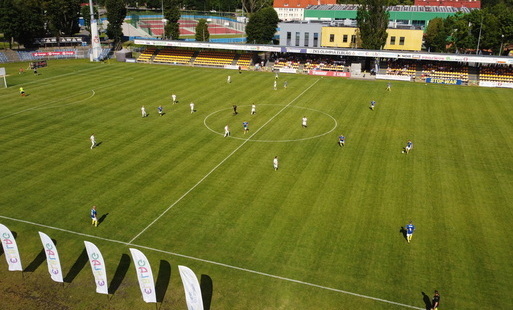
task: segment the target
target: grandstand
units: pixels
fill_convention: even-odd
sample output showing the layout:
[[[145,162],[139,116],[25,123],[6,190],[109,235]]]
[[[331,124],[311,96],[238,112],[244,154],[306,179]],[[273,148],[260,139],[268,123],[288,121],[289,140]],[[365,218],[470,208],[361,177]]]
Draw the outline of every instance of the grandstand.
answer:
[[[138,27],[146,32],[151,36],[162,37],[164,30],[164,25],[161,19],[157,18],[146,18],[140,20]],[[243,34],[244,32],[218,23],[223,21],[211,20],[213,21],[208,23],[208,29],[210,34],[218,35],[229,34]],[[179,26],[180,35],[195,35],[198,21],[194,19],[182,19],[178,20]]]
[[[247,67],[251,65],[252,61],[252,54],[246,53],[240,55],[238,60],[237,61],[236,65],[240,67]]]
[[[137,62],[151,62],[154,55],[157,50],[155,47],[148,47],[143,51],[137,59]]]
[[[153,61],[157,63],[162,63],[183,64],[190,64],[195,52],[191,50],[169,49],[165,48],[160,50],[156,53]]]
[[[510,66],[485,66],[480,68],[479,77],[479,81],[488,81],[506,83],[513,83],[513,68]]]
[[[433,78],[445,80],[460,80],[464,82],[469,82],[469,69],[468,65],[464,64],[457,63],[437,62],[430,62],[428,63],[424,63],[422,67],[422,78]]]
[[[413,61],[405,60],[389,60],[388,62],[382,65],[383,66],[381,67],[386,66],[386,75],[403,75],[413,77],[415,77],[417,73],[417,63]]]
[[[193,63],[194,65],[207,66],[216,66],[220,67],[233,64],[236,56],[236,52],[226,52],[204,51],[200,51],[196,57]]]
[[[8,58],[7,57],[4,53],[0,52],[0,63],[3,63],[8,62]]]

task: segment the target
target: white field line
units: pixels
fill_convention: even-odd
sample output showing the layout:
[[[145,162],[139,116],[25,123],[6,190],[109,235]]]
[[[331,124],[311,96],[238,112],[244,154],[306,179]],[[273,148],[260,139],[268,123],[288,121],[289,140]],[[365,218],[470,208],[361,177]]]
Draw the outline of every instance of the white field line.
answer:
[[[241,148],[255,135],[282,112],[311,88],[321,79],[318,79],[313,83],[281,109],[259,128],[245,140],[234,150],[213,168],[194,185],[164,211],[148,225],[140,232],[129,241],[129,245],[142,234],[150,227],[156,222],[172,208],[198,186],[209,176],[215,171],[235,153]]]
[[[56,103],[57,103],[62,100],[75,97],[79,94],[92,92],[92,94],[88,97],[84,99],[75,102],[73,103],[78,103],[89,99],[93,97],[95,94],[94,90],[90,90],[92,91],[86,91],[75,94],[71,96],[65,97],[56,101],[52,101],[33,107],[32,107],[9,114],[2,116],[0,116],[0,119],[4,119],[24,112],[43,109],[49,105]]]
[[[298,280],[266,273],[244,268],[208,260],[195,257],[149,247],[101,237],[82,233],[55,227],[14,218],[4,216],[0,215],[0,218],[46,228],[77,235],[84,237],[106,241],[121,244],[128,246],[134,246],[139,248],[162,253],[174,256],[188,259],[214,265],[259,275],[280,280],[299,284],[344,294],[381,302],[412,309],[424,310],[425,308],[416,307],[414,306],[387,300],[370,296],[347,291]]]
[[[77,75],[77,72],[81,72],[99,69],[99,68],[103,68],[103,66],[96,66],[98,67],[93,67],[80,70],[63,74],[34,81],[18,84],[18,85],[9,86],[5,89],[13,88],[17,87],[22,84],[23,85],[29,85],[34,84],[43,83],[42,86],[43,85],[47,84],[43,82],[50,80],[67,76],[72,75]]]
[[[89,91],[78,92],[73,95],[67,97],[61,98],[55,101],[52,101],[19,111],[9,114],[2,116],[0,116],[0,120],[25,112],[30,111],[40,110],[47,109],[52,109],[64,107],[82,102],[92,98],[96,94],[95,90],[91,90],[92,94],[88,97],[80,100],[65,104],[61,104],[53,106],[53,104],[60,102],[64,100],[72,98],[77,97],[77,95],[88,93]],[[121,84],[121,81],[117,81],[101,86],[94,88],[98,90],[111,87],[117,85]],[[127,80],[132,80],[135,78],[128,78]]]

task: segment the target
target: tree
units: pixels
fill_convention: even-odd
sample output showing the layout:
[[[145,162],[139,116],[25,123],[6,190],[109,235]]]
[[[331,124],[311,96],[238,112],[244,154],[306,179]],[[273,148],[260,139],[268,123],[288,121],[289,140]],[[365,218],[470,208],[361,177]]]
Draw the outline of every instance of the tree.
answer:
[[[447,37],[448,37],[445,25],[443,18],[435,18],[430,20],[428,25],[424,34],[425,45],[428,50],[434,52],[434,51],[441,52],[445,51],[447,43]]]
[[[121,49],[121,44],[123,35],[122,26],[125,16],[126,18],[127,11],[123,0],[106,0],[107,18],[109,23],[107,27],[107,34],[109,38],[113,40],[113,45],[115,51]]]
[[[362,44],[362,48],[367,49],[372,49],[377,50],[382,49],[386,42],[388,35],[386,31],[389,19],[389,15],[386,4],[386,0],[366,0],[358,9],[356,18]]]
[[[197,25],[195,31],[196,29],[195,40],[197,41],[208,42],[209,40],[210,34],[208,29],[207,20],[202,18],[203,19],[200,19]]]
[[[13,0],[4,0],[0,2],[0,32],[4,34],[4,38],[9,39],[10,48],[12,48],[12,39],[16,36],[18,32],[17,21],[19,13],[18,7],[15,4]]]
[[[279,20],[278,16],[275,10],[271,7],[267,7],[251,15],[248,22],[246,26],[247,42],[250,43],[265,44],[269,44],[274,36],[276,32],[276,30]]]
[[[180,11],[177,3],[170,1],[166,3],[165,2],[164,17],[167,21],[167,23],[165,26],[165,37],[175,40],[179,39],[180,32],[179,31],[179,24],[178,22],[180,18]]]
[[[11,0],[4,0],[0,2],[0,30],[4,33],[4,37],[8,38],[11,46],[11,41],[14,40],[27,47],[32,46],[36,38],[44,36],[44,27],[45,23],[44,18],[44,13],[42,7],[42,3],[38,0],[27,0],[23,1]]]
[[[273,0],[241,0],[242,7],[243,11],[250,14],[253,13],[257,12],[264,8],[272,8],[273,2]]]
[[[53,35],[59,37],[62,35],[70,36],[78,32],[80,29],[78,22],[81,10],[80,5],[82,0],[45,0],[44,7],[46,12],[47,30]]]

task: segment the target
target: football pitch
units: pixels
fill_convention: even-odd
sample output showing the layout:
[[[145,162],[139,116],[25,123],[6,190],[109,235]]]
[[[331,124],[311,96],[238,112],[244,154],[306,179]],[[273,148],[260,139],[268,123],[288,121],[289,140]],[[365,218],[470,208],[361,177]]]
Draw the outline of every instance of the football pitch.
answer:
[[[53,61],[36,76],[31,73],[17,74],[20,64],[6,64],[9,87],[0,89],[0,222],[15,232],[25,272],[8,272],[4,253],[0,250],[0,309],[154,309],[142,300],[129,248],[139,248],[150,260],[157,287],[158,309],[187,309],[177,265],[190,266],[200,281],[207,309],[426,309],[435,289],[441,293],[440,309],[510,309],[513,304],[513,243],[509,226],[513,221],[513,129],[512,90],[395,82],[387,93],[386,82],[280,74],[274,91],[275,74],[269,73],[159,65],[117,63],[101,64],[78,60]],[[104,255],[111,295],[98,295],[82,241],[94,242]],[[37,231],[55,238],[66,283],[62,284],[51,281]],[[403,229],[410,219],[416,227],[411,244],[406,243]],[[96,204],[101,225],[92,227],[88,210]],[[415,145],[409,154],[401,153],[408,139]],[[338,135],[346,136],[345,147],[338,146]],[[97,146],[91,150],[90,135],[95,134]],[[231,136],[223,137],[225,125],[229,125]],[[279,170],[272,168],[275,155],[279,160]],[[177,94],[178,104],[171,104],[171,94]],[[372,112],[368,106],[373,99],[378,103]],[[20,97],[18,90],[21,85],[28,96]],[[149,117],[141,117],[141,106],[145,107]],[[249,131],[244,133],[242,123],[249,122]],[[157,106],[162,105],[165,115],[159,116]],[[302,117],[308,118],[308,127],[302,127]],[[251,105],[256,104],[256,114],[250,114]],[[191,112],[190,103],[195,102],[195,112]]]

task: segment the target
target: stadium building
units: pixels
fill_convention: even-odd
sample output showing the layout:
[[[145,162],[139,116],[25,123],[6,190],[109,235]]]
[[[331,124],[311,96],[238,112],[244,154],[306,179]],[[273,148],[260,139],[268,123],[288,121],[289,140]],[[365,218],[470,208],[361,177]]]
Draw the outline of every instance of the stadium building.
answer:
[[[419,27],[423,30],[429,23],[429,21],[435,18],[446,18],[454,15],[459,12],[468,13],[475,8],[461,7],[431,6],[406,6],[400,5],[398,6],[390,6],[388,9],[390,16],[390,21],[393,25],[402,26],[410,26]],[[305,8],[304,13],[304,20],[335,21],[340,20],[350,23],[356,20],[357,11],[359,6],[358,4],[336,4],[334,5],[311,5]]]

